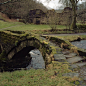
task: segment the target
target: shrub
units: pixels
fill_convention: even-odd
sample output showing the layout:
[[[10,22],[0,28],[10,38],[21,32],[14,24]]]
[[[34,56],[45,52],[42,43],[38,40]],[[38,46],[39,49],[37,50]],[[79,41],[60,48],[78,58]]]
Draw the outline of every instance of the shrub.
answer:
[[[86,25],[77,25],[77,29],[80,30],[86,30]]]

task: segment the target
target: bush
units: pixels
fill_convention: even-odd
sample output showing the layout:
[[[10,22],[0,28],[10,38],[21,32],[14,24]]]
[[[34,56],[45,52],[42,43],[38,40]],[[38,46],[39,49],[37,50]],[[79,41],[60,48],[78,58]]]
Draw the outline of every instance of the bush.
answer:
[[[77,30],[86,30],[86,25],[77,25]]]

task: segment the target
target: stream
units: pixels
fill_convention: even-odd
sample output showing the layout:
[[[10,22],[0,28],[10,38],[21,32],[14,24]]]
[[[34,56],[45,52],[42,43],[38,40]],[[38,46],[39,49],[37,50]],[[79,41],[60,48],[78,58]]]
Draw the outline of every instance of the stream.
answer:
[[[80,40],[82,41],[77,41],[71,42],[71,43],[79,48],[81,48],[86,49],[86,40]]]
[[[43,57],[39,50],[37,49],[33,49],[35,50],[32,50],[28,53],[30,54],[32,58],[30,63],[29,64],[26,68],[29,69],[33,68],[36,69],[45,69],[45,63],[43,59]]]

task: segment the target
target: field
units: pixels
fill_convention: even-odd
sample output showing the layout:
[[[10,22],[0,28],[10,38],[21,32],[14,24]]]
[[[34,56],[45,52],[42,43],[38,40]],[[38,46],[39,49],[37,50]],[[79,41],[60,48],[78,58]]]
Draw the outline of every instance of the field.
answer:
[[[71,72],[72,71],[68,69],[68,65],[66,64],[62,64],[58,62],[56,66],[56,63],[52,63],[51,65],[48,65],[52,67],[49,69],[44,69],[46,70],[42,69],[38,69],[34,70],[36,69],[24,70],[16,71],[12,72],[8,72],[0,73],[0,86],[75,86],[74,83],[75,81],[77,85],[78,84],[77,81],[78,80],[80,80],[76,77],[71,77],[73,78],[62,76],[63,73]]]
[[[31,30],[49,30],[52,29],[48,26],[50,25],[38,25],[30,24],[26,24],[19,22],[9,22],[11,23],[8,22],[0,21],[0,30],[14,30],[20,31]],[[67,27],[60,25],[59,26],[58,24],[57,29],[65,29]],[[6,29],[4,29],[4,28],[5,28]]]
[[[59,33],[57,34],[62,33],[76,33],[72,31],[67,30],[69,29],[67,28],[66,30],[66,26],[62,25],[57,25],[57,27],[55,31],[52,31],[52,30],[49,25],[43,25],[39,24],[41,25],[31,24],[26,24],[19,22],[5,22],[0,20],[0,31],[6,30],[19,31],[23,31],[31,33],[32,31],[32,33],[41,34],[46,34]],[[86,32],[81,29],[76,32]],[[82,24],[78,24],[76,25],[80,25]],[[83,27],[82,26],[82,28],[83,28]]]
[[[79,80],[77,77],[66,77],[62,75],[62,74],[70,72],[74,72],[70,70],[69,71],[68,63],[61,63],[57,62],[57,63],[52,62],[52,64],[48,65],[46,69],[40,69],[34,70],[36,69],[26,70],[22,70],[11,72],[6,72],[0,73],[0,86],[75,86],[79,84],[80,83],[76,81]],[[6,30],[21,31],[27,31],[37,33],[41,33],[39,34],[43,33],[44,29],[46,34],[46,30],[51,30],[51,28],[47,25],[42,25],[26,24],[18,22],[10,22],[10,23],[8,22],[0,21],[0,29],[1,31]],[[57,29],[66,29],[66,27],[61,25],[59,25],[58,24]],[[68,39],[66,36],[63,38]],[[61,33],[63,32],[58,32]],[[73,38],[75,37],[70,37]],[[49,33],[48,31],[47,33]]]

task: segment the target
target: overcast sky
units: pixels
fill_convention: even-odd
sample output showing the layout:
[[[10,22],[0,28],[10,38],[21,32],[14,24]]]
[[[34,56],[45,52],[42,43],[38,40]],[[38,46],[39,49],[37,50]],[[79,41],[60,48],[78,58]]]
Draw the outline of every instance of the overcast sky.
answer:
[[[60,5],[61,7],[61,4],[57,2],[60,0],[52,0],[49,2],[48,2],[45,0],[36,0],[42,2],[44,5],[45,6],[52,9],[57,9]]]
[[[59,0],[52,0],[49,2],[48,2],[45,0],[36,0],[42,2],[44,5],[45,6],[52,9],[60,9],[58,8],[62,6],[63,5],[59,3],[58,4]],[[86,0],[82,0],[82,1],[86,1]],[[80,2],[81,4],[81,1]]]

